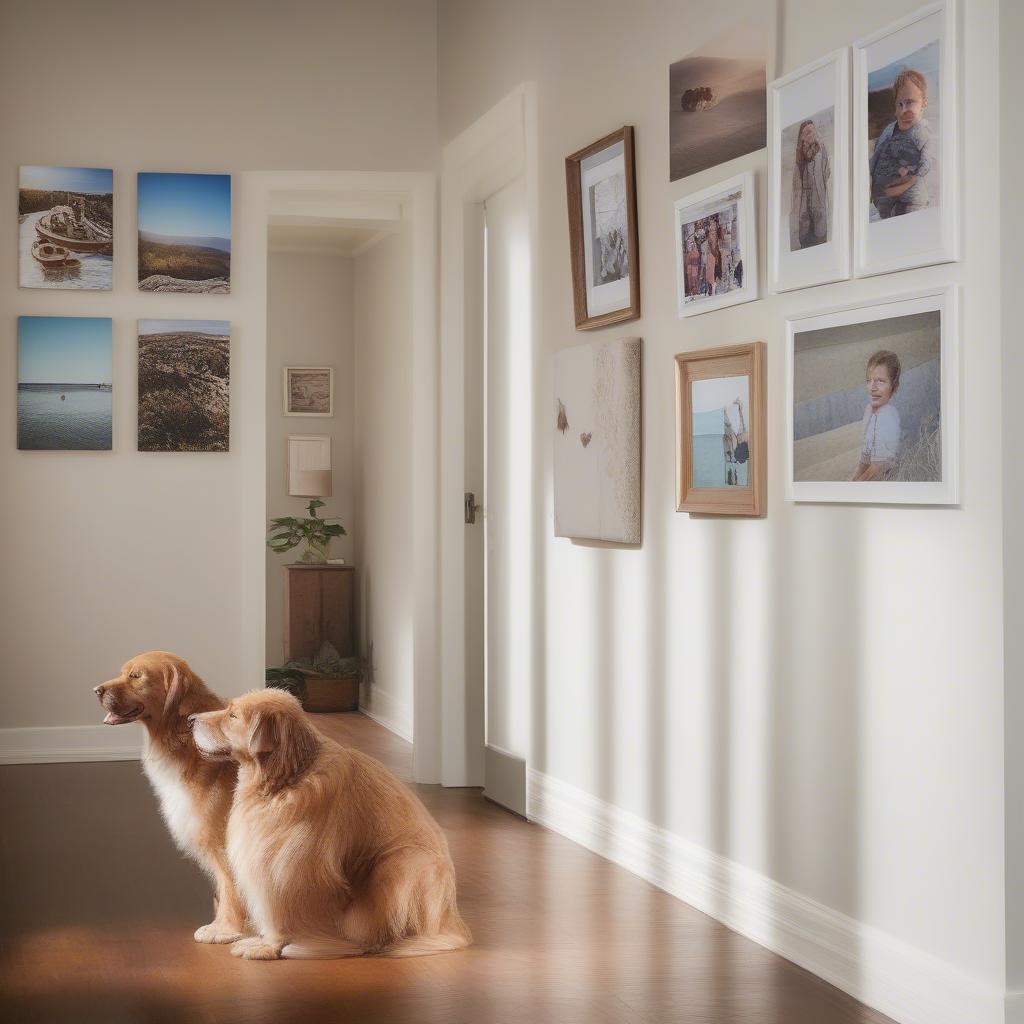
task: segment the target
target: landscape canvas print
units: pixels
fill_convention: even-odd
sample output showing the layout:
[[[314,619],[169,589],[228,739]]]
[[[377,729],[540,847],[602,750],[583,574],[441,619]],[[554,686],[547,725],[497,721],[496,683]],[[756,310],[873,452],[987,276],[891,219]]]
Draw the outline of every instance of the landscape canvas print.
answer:
[[[225,452],[229,445],[230,375],[230,323],[218,320],[140,320],[138,328],[138,450],[155,452]]]
[[[17,425],[18,448],[22,450],[112,450],[112,320],[108,318],[22,316],[18,322],[18,378]]]
[[[19,175],[19,283],[21,287],[94,290],[112,290],[113,218],[113,171],[109,169],[73,167],[22,166]]]
[[[639,544],[641,540],[641,343],[639,337],[572,347],[555,355],[554,462],[555,536]]]
[[[750,380],[746,375],[693,380],[691,387],[692,440],[692,487],[700,488],[747,487],[749,480],[750,439],[749,434],[750,406]]]
[[[229,175],[154,173],[139,173],[138,178],[138,277],[140,290],[158,292],[225,293],[230,291],[231,231],[231,179]]]
[[[669,91],[670,179],[674,181],[765,147],[767,143],[767,108],[766,33],[763,26],[752,25],[744,28],[737,27],[715,39],[696,52],[670,66]]]

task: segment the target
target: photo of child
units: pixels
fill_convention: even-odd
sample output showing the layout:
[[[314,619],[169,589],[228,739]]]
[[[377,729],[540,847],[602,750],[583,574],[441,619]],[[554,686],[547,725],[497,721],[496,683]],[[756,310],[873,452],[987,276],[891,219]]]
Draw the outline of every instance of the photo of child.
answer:
[[[829,242],[832,237],[833,205],[832,156],[834,149],[834,108],[827,108],[788,126],[782,132],[781,178],[790,185],[787,195],[782,196],[781,237],[788,240],[790,253]]]
[[[891,351],[879,350],[868,359],[865,375],[865,383],[868,399],[862,420],[863,438],[860,461],[853,476],[853,480],[875,480],[884,479],[893,466],[900,450],[901,432],[899,412],[891,402],[899,387],[901,368],[899,357]]]

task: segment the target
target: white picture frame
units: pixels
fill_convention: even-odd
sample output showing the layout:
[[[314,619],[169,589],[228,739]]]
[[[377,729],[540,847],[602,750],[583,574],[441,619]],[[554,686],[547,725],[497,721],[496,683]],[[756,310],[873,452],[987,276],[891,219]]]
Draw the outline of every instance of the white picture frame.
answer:
[[[283,408],[285,417],[330,417],[334,415],[334,373],[332,367],[312,366],[288,366],[283,369]],[[326,408],[324,406],[326,391]]]
[[[951,285],[804,313],[787,318],[786,393],[785,498],[798,502],[941,505],[959,504],[960,438],[960,320],[958,287]],[[797,430],[796,388],[797,348],[801,335],[808,331],[827,332],[831,329],[874,323],[935,312],[939,314],[938,374],[939,420],[938,435],[941,453],[941,471],[938,480],[909,480],[795,479],[795,447],[807,434],[803,426]],[[843,392],[865,387],[861,376],[859,385],[849,386],[849,376],[825,396],[834,403]],[[888,347],[863,333],[850,344],[861,345],[863,350]],[[799,418],[806,424],[815,411],[802,400]],[[819,333],[806,351],[821,350],[827,346]],[[910,371],[904,368],[901,386],[905,393]],[[831,419],[824,430],[814,432],[821,438],[831,427]],[[850,469],[856,469],[857,453],[855,448]],[[917,368],[923,373],[929,370],[923,360]],[[863,391],[859,403],[869,406]]]
[[[853,203],[854,275],[863,277],[960,260],[960,153],[959,66],[956,0],[939,0],[853,44],[854,176]],[[869,131],[885,131],[877,104],[869,103],[869,90],[878,95],[897,70],[915,66],[929,81],[927,106],[921,120],[927,127],[932,152],[926,196],[928,206],[900,216],[881,217],[872,194],[872,175],[868,164],[873,154]]]
[[[768,292],[777,293],[845,280],[850,277],[850,234],[849,93],[850,61],[848,48],[841,48],[771,83],[769,87],[768,240]],[[823,188],[827,193],[826,224],[809,224],[811,238],[824,227],[825,240],[803,244],[804,219],[795,208],[797,175],[807,180],[807,191],[814,195]],[[797,169],[796,140],[803,125],[810,120],[817,131],[821,156],[805,162],[803,174]]]
[[[758,299],[757,236],[753,173],[748,171],[677,200],[674,204],[677,308],[679,319]],[[734,207],[731,227],[727,228],[734,237],[728,258],[732,269],[725,269],[731,283],[727,291],[717,292],[722,283],[716,280],[714,294],[705,294],[702,289],[708,284],[703,242],[697,245],[698,261],[696,294],[693,288],[692,262],[688,264],[690,231],[692,225],[718,216]],[[740,283],[736,284],[735,267],[740,264]],[[725,264],[726,260],[715,260],[716,264]]]

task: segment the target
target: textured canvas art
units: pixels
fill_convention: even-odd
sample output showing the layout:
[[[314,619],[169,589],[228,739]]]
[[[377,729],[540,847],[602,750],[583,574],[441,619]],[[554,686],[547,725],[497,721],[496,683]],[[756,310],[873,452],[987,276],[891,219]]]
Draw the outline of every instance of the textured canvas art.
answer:
[[[641,540],[641,343],[637,337],[572,347],[555,354],[554,466],[555,536],[638,544]]]

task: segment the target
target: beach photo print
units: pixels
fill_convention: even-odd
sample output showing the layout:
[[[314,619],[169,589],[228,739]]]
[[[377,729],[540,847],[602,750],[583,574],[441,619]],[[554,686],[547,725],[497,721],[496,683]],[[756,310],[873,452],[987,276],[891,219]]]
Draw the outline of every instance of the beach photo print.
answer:
[[[958,372],[956,294],[954,287],[914,296],[832,310],[787,321],[789,365],[789,467],[786,495],[794,500],[894,503],[949,504],[957,501],[957,470]]]
[[[19,285],[26,288],[112,290],[113,230],[113,171],[109,169],[37,166],[22,166],[19,172]]]
[[[112,447],[112,323],[111,318],[23,316],[18,319],[17,434],[19,450],[50,451],[82,450],[109,451]]]
[[[224,293],[230,292],[231,234],[231,179],[229,175],[207,174],[154,173],[138,173],[138,278],[140,290],[150,292]]]

